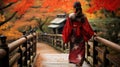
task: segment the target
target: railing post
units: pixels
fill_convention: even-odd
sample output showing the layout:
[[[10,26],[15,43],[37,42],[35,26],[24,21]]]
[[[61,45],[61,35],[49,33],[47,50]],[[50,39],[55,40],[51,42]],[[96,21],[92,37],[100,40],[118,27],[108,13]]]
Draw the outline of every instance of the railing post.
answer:
[[[35,42],[36,38],[35,39],[33,38],[37,35],[34,35],[34,30],[31,30],[30,33],[33,37],[29,40],[29,46],[30,44],[29,50],[29,54],[30,66],[28,67],[32,67],[33,65],[35,54],[35,48],[36,42],[35,44],[36,40]]]
[[[18,52],[20,53],[20,57],[18,61],[19,67],[23,67],[23,60],[22,62],[23,55],[23,51],[21,50],[22,48],[22,46],[19,46],[19,48]]]
[[[23,32],[23,37],[25,37],[26,38],[26,42],[24,43],[23,44],[23,48],[24,46],[26,50],[25,51],[23,55],[24,55],[23,61],[23,65],[26,67],[27,65],[27,57],[28,59],[27,54],[28,56],[27,51],[27,42],[26,32]]]
[[[96,49],[94,49],[98,46],[98,42],[94,40],[96,39],[94,39],[96,37],[93,37],[93,63],[93,67],[95,67],[95,64],[98,64],[97,55],[98,53]]]
[[[33,37],[31,40],[31,44],[30,51],[30,55],[31,65],[32,65],[34,57],[34,37],[33,30],[31,30],[31,34]]]
[[[30,53],[31,43],[31,39],[27,39],[27,47],[28,45],[27,50],[27,67],[31,67],[31,62],[30,57],[31,51]],[[28,31],[28,34],[31,34],[31,31]]]
[[[0,36],[1,41],[0,48],[0,49],[4,49],[6,51],[6,55],[1,59],[0,60],[0,67],[9,67],[9,49],[7,44],[6,43],[6,36]]]
[[[30,48],[29,49],[29,55],[30,59],[29,57],[30,61],[30,66],[28,67],[33,67],[34,65],[34,59],[36,55],[36,43],[37,45],[36,41],[37,43],[36,37],[37,39],[37,36],[35,32],[35,29],[32,29],[34,30],[30,30],[32,31],[30,32],[33,37],[33,39],[32,37],[29,41]]]
[[[37,45],[37,39],[36,41],[37,36],[35,34],[33,38],[33,42],[34,46],[33,44],[34,48],[34,57],[35,57],[37,53],[37,48],[36,50],[37,46],[36,43]],[[33,30],[33,32],[36,32],[36,30]]]

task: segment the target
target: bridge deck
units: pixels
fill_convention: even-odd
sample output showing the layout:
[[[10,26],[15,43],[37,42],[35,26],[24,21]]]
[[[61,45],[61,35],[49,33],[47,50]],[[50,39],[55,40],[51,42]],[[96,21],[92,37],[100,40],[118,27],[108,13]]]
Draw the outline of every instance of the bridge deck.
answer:
[[[35,67],[77,67],[73,64],[69,64],[68,59],[68,54],[62,53],[56,50],[52,47],[47,44],[43,43],[37,43],[37,56],[36,60]],[[90,67],[85,61],[82,67]]]

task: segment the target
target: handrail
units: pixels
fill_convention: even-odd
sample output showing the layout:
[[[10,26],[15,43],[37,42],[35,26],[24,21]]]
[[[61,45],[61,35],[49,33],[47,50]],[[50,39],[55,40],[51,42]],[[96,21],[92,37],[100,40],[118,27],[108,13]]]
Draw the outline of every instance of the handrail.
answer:
[[[12,67],[12,66],[20,57],[20,53],[16,53],[9,61],[9,66]]]
[[[42,35],[53,36],[62,36],[62,34],[40,34]]]
[[[33,37],[31,34],[27,36],[26,36],[26,38],[25,37],[23,37],[11,43],[8,46],[9,47],[9,52],[11,52],[19,46],[24,43],[27,39],[30,39]],[[27,38],[27,39],[26,38]]]
[[[106,67],[113,66],[118,67],[120,64],[116,62],[120,62],[119,56],[120,57],[119,55],[116,55],[120,53],[120,45],[115,43],[103,38],[98,36],[94,36],[93,39],[93,41],[88,41],[90,42],[86,43],[86,48],[87,46],[86,51],[86,60],[94,67]],[[111,50],[112,48],[112,52]],[[107,48],[108,47],[110,48]]]
[[[16,63],[19,64],[20,67],[30,67],[35,65],[33,63],[36,56],[36,44],[37,40],[36,42],[37,35],[35,31],[31,31],[30,33],[27,33],[23,35],[23,37],[9,44],[6,43],[6,36],[0,36],[0,42],[1,40],[0,45],[0,67],[11,67],[15,64],[14,63],[18,62]]]
[[[120,52],[120,45],[112,42],[101,37],[97,36],[93,38],[95,39],[95,40],[99,42],[104,44],[104,45],[109,47],[119,52]]]

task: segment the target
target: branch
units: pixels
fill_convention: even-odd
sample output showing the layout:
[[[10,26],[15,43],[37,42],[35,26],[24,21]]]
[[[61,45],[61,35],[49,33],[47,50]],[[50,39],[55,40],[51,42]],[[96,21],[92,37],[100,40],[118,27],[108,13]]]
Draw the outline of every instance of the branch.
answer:
[[[0,22],[0,26],[1,26],[11,20],[17,13],[18,12],[14,12],[11,17],[6,20],[2,22]]]
[[[44,34],[45,32],[45,30],[44,32],[43,27],[48,20],[49,18],[48,16],[45,21],[40,25],[40,29]]]
[[[15,3],[11,3],[3,7],[0,7],[0,10],[2,10],[12,5],[13,4]]]
[[[30,8],[40,8],[42,6],[33,6]]]

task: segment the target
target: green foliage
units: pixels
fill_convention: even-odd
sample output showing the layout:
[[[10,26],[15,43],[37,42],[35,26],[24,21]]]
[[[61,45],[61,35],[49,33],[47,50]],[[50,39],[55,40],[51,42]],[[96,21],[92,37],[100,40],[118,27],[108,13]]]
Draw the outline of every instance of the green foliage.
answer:
[[[106,23],[107,33],[106,37],[110,40],[116,43],[120,43],[120,20],[116,18],[111,18],[107,20],[110,20],[108,21],[110,22]]]
[[[105,19],[100,19],[88,20],[90,21],[92,26],[93,26],[93,29],[98,31],[98,33],[101,32],[103,33],[99,35],[113,42],[120,44],[120,22],[119,18],[107,18]]]

